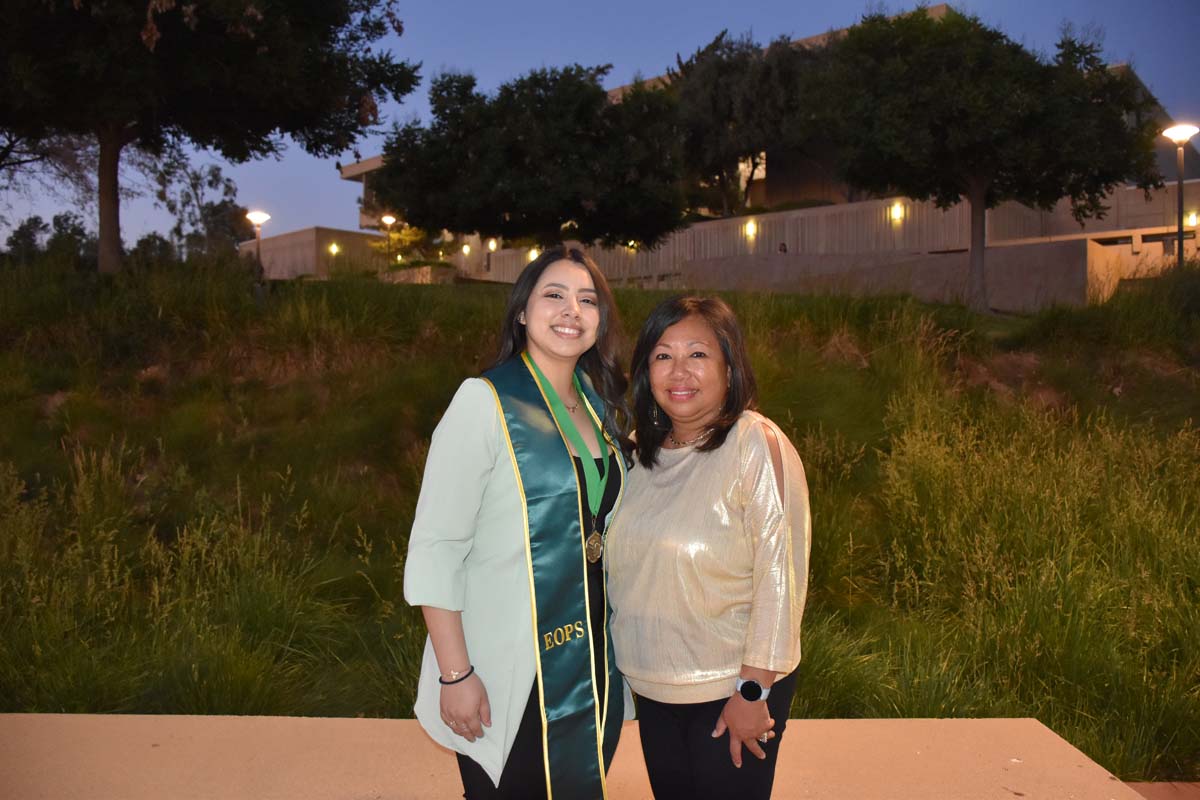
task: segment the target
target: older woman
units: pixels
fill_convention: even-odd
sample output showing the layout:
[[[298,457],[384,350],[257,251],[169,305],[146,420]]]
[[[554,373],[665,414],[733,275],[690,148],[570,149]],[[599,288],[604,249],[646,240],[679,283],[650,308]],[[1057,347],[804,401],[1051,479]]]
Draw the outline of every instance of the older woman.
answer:
[[[457,752],[466,798],[601,798],[621,728],[624,702],[610,647],[601,557],[606,524],[619,501],[625,467],[617,419],[627,384],[616,359],[618,327],[612,296],[596,264],[577,249],[552,249],[526,267],[511,291],[495,367],[463,383],[433,434],[407,553],[403,588],[409,604],[420,605],[429,631],[415,705],[416,717],[434,740]]]
[[[800,627],[806,594],[810,520],[806,482],[801,459],[777,425],[755,411],[756,387],[737,320],[729,307],[718,298],[683,297],[666,300],[649,315],[635,348],[632,375],[637,451],[620,514],[608,536],[609,591],[617,664],[638,697],[641,743],[656,798],[769,798],[778,750],[793,694],[800,655]],[[744,748],[756,758],[743,759]]]

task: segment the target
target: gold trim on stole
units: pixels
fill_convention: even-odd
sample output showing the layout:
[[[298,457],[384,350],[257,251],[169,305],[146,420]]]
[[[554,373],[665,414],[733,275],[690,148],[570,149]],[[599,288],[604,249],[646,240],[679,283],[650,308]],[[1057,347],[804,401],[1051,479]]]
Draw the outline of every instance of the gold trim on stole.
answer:
[[[530,605],[535,657],[536,675],[539,699],[539,712],[542,722],[543,760],[548,800],[553,799],[550,774],[549,753],[547,737],[548,725],[546,714],[540,650],[537,646],[539,626],[538,622],[529,527],[528,512],[523,484],[503,408],[495,386],[490,380],[484,378],[495,399],[505,440],[512,464],[517,488],[521,501],[526,559],[530,588]]]

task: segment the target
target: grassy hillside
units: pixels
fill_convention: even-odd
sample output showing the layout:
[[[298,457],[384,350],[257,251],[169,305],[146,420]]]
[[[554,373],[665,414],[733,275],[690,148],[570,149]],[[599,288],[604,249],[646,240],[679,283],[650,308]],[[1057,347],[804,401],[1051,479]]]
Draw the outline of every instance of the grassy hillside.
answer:
[[[506,289],[486,286],[401,287],[357,279],[282,286],[257,304],[246,277],[233,266],[196,265],[125,275],[112,282],[40,269],[0,273],[0,711],[54,711],[409,716],[424,633],[419,617],[400,597],[403,557],[430,432],[459,382],[487,364]],[[746,328],[762,390],[762,408],[790,434],[807,466],[814,508],[812,588],[795,716],[1035,716],[1122,778],[1200,778],[1200,437],[1200,271],[1192,267],[1083,311],[1056,310],[1031,318],[977,318],[958,308],[925,306],[906,299],[729,295]],[[624,290],[617,295],[627,323],[638,323],[662,294]]]

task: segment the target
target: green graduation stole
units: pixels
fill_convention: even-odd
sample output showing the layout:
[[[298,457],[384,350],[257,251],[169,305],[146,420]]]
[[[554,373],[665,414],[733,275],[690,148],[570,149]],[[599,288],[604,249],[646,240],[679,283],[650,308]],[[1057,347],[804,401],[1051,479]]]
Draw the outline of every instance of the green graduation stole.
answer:
[[[622,680],[616,669],[606,608],[604,631],[592,631],[586,584],[585,530],[581,512],[579,481],[566,439],[550,412],[549,402],[533,376],[526,353],[482,374],[495,393],[522,501],[532,602],[531,607],[539,685],[547,791],[550,800],[588,800],[607,797],[605,773],[614,756],[623,720]],[[604,409],[588,378],[578,371],[586,412],[599,424],[595,409]],[[599,694],[593,648],[604,647],[607,679],[603,696]],[[625,467],[622,457],[617,457],[623,493]]]

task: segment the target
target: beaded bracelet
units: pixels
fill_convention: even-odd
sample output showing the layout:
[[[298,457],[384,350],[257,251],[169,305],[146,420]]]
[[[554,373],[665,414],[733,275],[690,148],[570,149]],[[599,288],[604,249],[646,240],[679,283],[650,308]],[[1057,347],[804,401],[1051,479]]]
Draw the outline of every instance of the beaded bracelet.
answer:
[[[446,680],[439,675],[438,682],[443,686],[456,684],[463,681],[474,673],[474,665],[470,665],[468,670],[456,677],[450,680]]]

